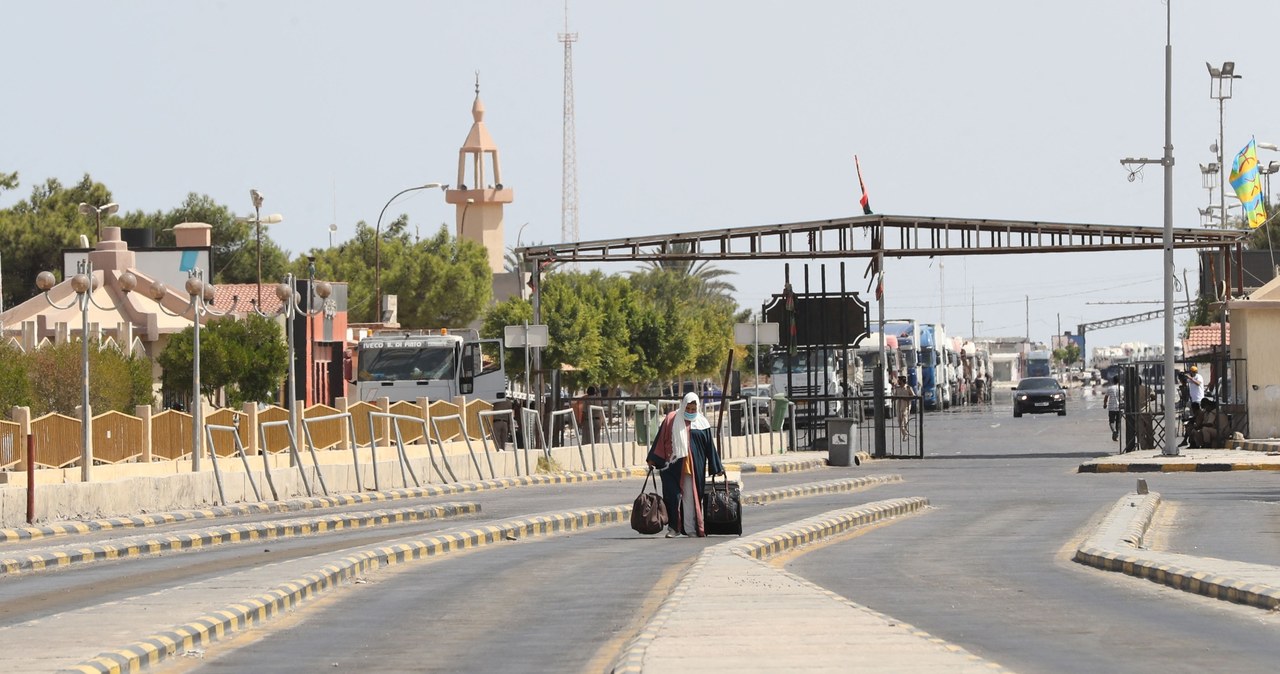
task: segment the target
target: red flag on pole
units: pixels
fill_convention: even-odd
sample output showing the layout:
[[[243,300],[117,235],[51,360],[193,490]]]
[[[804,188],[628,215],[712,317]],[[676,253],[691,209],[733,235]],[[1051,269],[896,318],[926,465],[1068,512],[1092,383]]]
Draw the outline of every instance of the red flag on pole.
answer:
[[[869,204],[869,198],[861,173],[857,155],[855,155],[855,165],[861,191],[860,205],[862,206],[864,214],[869,215],[873,214]]]

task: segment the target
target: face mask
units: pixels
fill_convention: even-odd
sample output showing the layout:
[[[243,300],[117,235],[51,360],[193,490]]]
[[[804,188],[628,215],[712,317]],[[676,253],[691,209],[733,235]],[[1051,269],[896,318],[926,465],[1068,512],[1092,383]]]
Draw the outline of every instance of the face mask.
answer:
[[[697,419],[698,413],[696,412],[691,412],[685,411],[683,414],[685,419],[689,421],[693,421]]]

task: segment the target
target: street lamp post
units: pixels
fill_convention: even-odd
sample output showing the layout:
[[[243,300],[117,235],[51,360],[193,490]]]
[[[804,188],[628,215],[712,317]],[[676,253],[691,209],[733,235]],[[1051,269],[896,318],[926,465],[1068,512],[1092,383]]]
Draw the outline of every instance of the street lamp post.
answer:
[[[1174,163],[1172,140],[1172,58],[1171,35],[1171,2],[1166,2],[1165,89],[1165,140],[1163,157],[1159,160],[1126,158],[1120,162],[1126,166],[1134,165],[1157,164],[1163,166],[1164,218],[1163,246],[1164,334],[1163,419],[1164,427],[1162,455],[1175,456],[1179,454],[1177,446],[1173,441],[1175,426],[1176,389],[1174,381],[1174,324],[1173,297],[1174,281],[1173,212],[1173,169]],[[1235,64],[1228,62],[1232,70]]]
[[[375,231],[375,265],[374,294],[376,320],[380,323],[382,314],[381,299],[380,272],[380,223],[388,207],[398,198],[407,192],[434,188],[447,189],[448,185],[433,182],[404,189],[392,196],[383,207],[376,222]]]
[[[1232,97],[1234,80],[1242,77],[1234,73],[1235,62],[1226,60],[1219,69],[1206,62],[1206,66],[1211,79],[1210,84],[1210,98],[1218,101],[1219,113],[1219,136],[1217,148],[1220,181],[1219,204],[1223,228],[1227,227],[1228,221],[1225,203],[1225,182],[1227,172],[1224,159],[1224,101]],[[1224,261],[1224,275],[1226,294],[1221,298],[1222,304],[1220,318],[1220,346],[1222,354],[1222,367],[1216,379],[1220,382],[1218,394],[1221,401],[1223,393],[1221,389],[1229,366],[1229,358],[1226,341],[1227,305],[1230,294],[1230,280],[1226,275],[1225,258]],[[1223,254],[1224,258],[1230,253],[1225,248]]]
[[[78,264],[78,273],[69,280],[76,297],[64,305],[57,304],[48,293],[56,284],[56,279],[51,271],[40,272],[35,282],[51,306],[63,310],[78,306],[82,319],[81,341],[82,345],[82,394],[81,417],[82,428],[81,479],[86,483],[90,481],[92,462],[92,415],[90,403],[89,332],[88,312],[91,305],[105,311],[113,311],[116,307],[102,307],[91,297],[99,285],[90,260],[81,260]],[[127,294],[136,287],[137,280],[134,273],[125,271],[118,279],[119,288]]]
[[[294,327],[295,318],[301,315],[309,318],[323,310],[323,305],[314,311],[311,310],[311,294],[323,300],[330,296],[332,289],[331,284],[327,282],[314,283],[314,261],[310,266],[311,276],[308,283],[308,296],[305,308],[302,304],[295,288],[295,276],[291,273],[287,274],[285,280],[276,287],[276,294],[282,305],[280,311],[281,315],[285,318],[289,368],[288,375],[287,400],[291,428],[297,429],[296,400],[296,391]]]
[[[215,290],[213,285],[204,282],[203,271],[197,267],[190,270],[184,288],[189,296],[189,304],[180,311],[171,312],[164,307],[163,300],[168,291],[164,283],[156,281],[151,288],[152,298],[156,300],[161,310],[171,316],[183,316],[190,312],[193,320],[193,349],[191,414],[192,418],[192,472],[201,471],[203,417],[202,413],[200,373],[200,353],[201,318],[208,316],[221,317],[233,311],[238,303],[238,297],[233,298],[232,306],[222,312],[214,308]]]
[[[256,256],[256,282],[257,288],[256,305],[260,310],[262,303],[261,228],[262,224],[276,224],[283,221],[283,216],[277,213],[269,215],[263,218],[260,211],[263,203],[263,195],[258,189],[251,189],[250,194],[255,212],[253,219],[243,217],[237,219],[242,222],[255,222]]]
[[[112,202],[99,206],[95,206],[81,201],[78,208],[80,213],[86,215],[94,215],[97,232],[97,239],[101,241],[101,219],[103,215],[110,215],[118,212],[118,203]]]

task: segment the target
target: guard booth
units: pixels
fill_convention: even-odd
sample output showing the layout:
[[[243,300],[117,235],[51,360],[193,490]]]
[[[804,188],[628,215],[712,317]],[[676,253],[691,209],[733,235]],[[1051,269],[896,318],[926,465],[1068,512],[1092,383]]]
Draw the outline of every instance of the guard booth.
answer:
[[[1165,446],[1164,409],[1164,371],[1163,360],[1133,363],[1122,366],[1121,381],[1123,388],[1122,415],[1124,423],[1121,452],[1156,449]]]

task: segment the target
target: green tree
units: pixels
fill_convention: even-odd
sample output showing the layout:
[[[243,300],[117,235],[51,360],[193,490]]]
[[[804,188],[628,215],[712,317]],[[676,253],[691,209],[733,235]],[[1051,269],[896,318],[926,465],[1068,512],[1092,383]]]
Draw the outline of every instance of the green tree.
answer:
[[[720,298],[731,301],[737,289],[723,278],[736,272],[717,268],[708,262],[689,259],[665,259],[647,262],[647,271],[666,271],[695,280],[695,299]],[[692,252],[692,244],[680,242],[671,244],[669,252],[675,254],[686,254]]]
[[[272,319],[252,314],[240,320],[229,316],[211,321],[201,329],[201,392],[205,400],[214,403],[216,394],[221,390],[230,406],[239,406],[246,402],[271,402],[275,397],[288,369],[288,351],[279,325]],[[162,368],[162,384],[168,393],[189,396],[192,388],[193,362],[193,328],[188,328],[172,336],[157,360]]]
[[[1066,346],[1053,350],[1053,357],[1065,366],[1069,367],[1080,358],[1080,350],[1078,345],[1074,343],[1070,343]]]
[[[54,345],[47,345],[26,355],[25,360],[28,385],[31,392],[30,403],[34,415],[38,416],[52,412],[56,412],[71,416],[82,402],[83,388],[83,363],[81,342],[77,339]],[[95,415],[114,410],[132,414],[134,405],[153,403],[150,361],[144,357],[124,354],[114,347],[100,348],[96,340],[89,343],[89,382],[90,404]]]
[[[81,202],[100,204],[111,201],[111,194],[102,184],[94,182],[87,173],[76,185],[65,187],[55,178],[32,187],[30,197],[0,211],[0,252],[3,256],[3,306],[9,307],[34,297],[38,291],[33,281],[39,273],[47,270],[61,276],[63,249],[80,247],[80,236],[85,235],[91,242],[97,239],[96,220],[79,213],[78,206]],[[0,181],[5,189],[17,188],[17,174],[3,174]],[[103,222],[104,226],[113,222],[109,215]]]
[[[402,216],[385,227],[379,253],[381,260],[380,284],[383,293],[399,295],[399,323],[412,328],[463,327],[479,318],[492,297],[492,276],[484,247],[472,241],[459,241],[450,235],[447,226],[441,225],[436,234],[427,238],[418,238],[408,233],[408,220]],[[374,230],[360,222],[355,238],[334,249],[313,248],[308,253],[316,258],[316,279],[347,282],[349,319],[353,322],[372,322],[377,320],[374,298]],[[300,256],[290,266],[299,277],[306,278],[308,261]]]
[[[532,306],[529,301],[516,298],[509,299],[493,306],[486,312],[480,333],[484,338],[495,339],[504,339],[505,326],[533,324]],[[504,349],[505,370],[509,378],[523,381],[525,373],[525,350],[521,348]]]
[[[698,376],[718,373],[732,345],[732,328],[735,306],[731,299],[706,291],[702,279],[677,270],[651,269],[643,272],[631,273],[630,280],[651,304],[656,318],[632,339],[643,353],[642,360],[662,380],[672,380],[687,376]]]
[[[0,342],[0,410],[8,410],[16,406],[31,406],[31,389],[28,382],[26,356],[21,349],[7,342]]]

